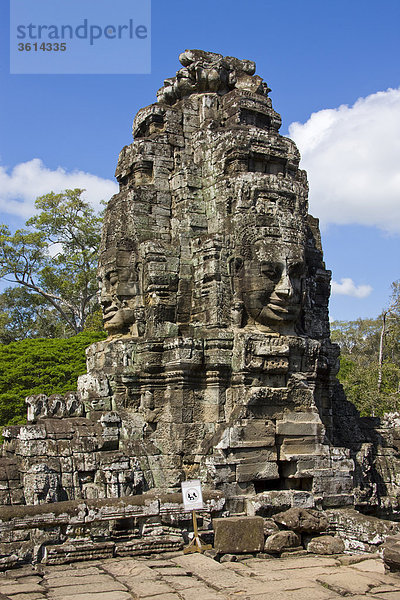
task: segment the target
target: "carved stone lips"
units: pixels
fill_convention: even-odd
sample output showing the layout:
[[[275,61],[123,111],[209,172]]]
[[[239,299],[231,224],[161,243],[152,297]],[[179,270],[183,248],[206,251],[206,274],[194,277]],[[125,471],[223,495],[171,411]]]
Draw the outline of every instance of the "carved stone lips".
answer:
[[[118,309],[116,306],[112,306],[106,309],[103,309],[103,320],[110,320],[114,316],[117,311],[118,313]]]
[[[289,306],[282,304],[272,303],[274,304],[269,304],[269,308],[275,312],[279,312],[287,314],[290,314],[294,312],[297,308],[295,305],[287,307]]]

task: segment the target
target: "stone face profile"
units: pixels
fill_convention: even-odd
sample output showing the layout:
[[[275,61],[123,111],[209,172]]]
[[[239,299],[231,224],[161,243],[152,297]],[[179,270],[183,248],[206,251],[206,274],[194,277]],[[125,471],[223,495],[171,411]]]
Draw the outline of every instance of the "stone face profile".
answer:
[[[293,141],[279,134],[281,119],[272,106],[267,85],[255,72],[255,63],[199,50],[186,50],[180,57],[182,68],[158,91],[157,102],[138,111],[133,123],[134,142],[121,150],[116,171],[120,191],[107,203],[99,261],[100,296],[107,338],[87,349],[87,373],[79,378],[77,394],[28,397],[28,426],[5,429],[0,497],[3,503],[40,503],[57,500],[102,499],[141,494],[148,490],[177,492],[183,479],[201,479],[205,489],[218,490],[228,499],[228,510],[261,514],[294,508],[359,506],[397,509],[398,428],[362,422],[337,385],[338,348],[330,342],[328,311],[330,275],[324,264],[317,220],[308,214],[308,189],[306,173],[299,168],[300,155]]]
[[[135,264],[131,264],[131,252],[128,245],[125,249],[122,245],[114,252],[106,254],[103,266],[105,269],[100,292],[100,299],[103,311],[104,327],[110,334],[115,333],[123,333],[129,331],[130,326],[136,321],[135,314],[135,298],[139,295],[138,282],[138,275]]]

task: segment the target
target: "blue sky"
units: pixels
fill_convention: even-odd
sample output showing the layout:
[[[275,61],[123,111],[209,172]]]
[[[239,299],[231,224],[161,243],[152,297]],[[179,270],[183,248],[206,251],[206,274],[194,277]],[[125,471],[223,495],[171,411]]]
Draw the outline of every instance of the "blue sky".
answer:
[[[250,3],[233,0],[190,2],[179,0],[152,0],[151,73],[147,75],[9,75],[9,3],[3,0],[0,6],[0,220],[15,228],[32,212],[32,193],[37,195],[58,187],[86,187],[95,201],[111,196],[116,189],[113,177],[119,150],[131,141],[131,123],[138,109],[155,101],[157,88],[179,68],[178,54],[187,48],[200,48],[256,61],[258,74],[269,84],[273,106],[283,117],[282,134],[293,136],[302,153],[303,167],[308,169],[310,186],[310,212],[321,219],[324,252],[327,266],[333,273],[334,284],[330,312],[333,319],[350,319],[375,316],[388,304],[391,282],[400,278],[399,258],[400,252],[400,0],[343,0],[323,2],[319,0],[254,0]],[[81,0],[83,17],[85,7],[93,9],[99,0]]]

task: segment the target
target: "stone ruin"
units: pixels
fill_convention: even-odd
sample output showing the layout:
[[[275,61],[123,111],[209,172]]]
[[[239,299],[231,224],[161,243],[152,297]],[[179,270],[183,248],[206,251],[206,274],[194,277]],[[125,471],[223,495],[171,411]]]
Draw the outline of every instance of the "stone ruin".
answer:
[[[107,203],[99,263],[100,292],[107,338],[87,350],[87,374],[79,378],[77,394],[28,397],[28,426],[6,428],[0,469],[0,501],[6,505],[33,505],[57,502],[97,502],[143,495],[154,489],[164,494],[179,492],[182,479],[200,479],[206,491],[220,493],[209,511],[221,511],[221,497],[229,514],[266,515],[290,508],[332,509],[349,507],[393,518],[399,515],[400,473],[399,452],[400,420],[395,414],[385,420],[360,419],[354,407],[346,401],[337,379],[339,350],[329,338],[328,305],[331,275],[324,265],[317,219],[308,214],[307,174],[299,168],[300,155],[293,141],[279,134],[281,121],[268,96],[269,88],[255,72],[254,62],[190,49],[179,56],[182,68],[159,89],[157,102],[139,111],[133,122],[134,142],[121,150],[116,172],[121,191]],[[125,507],[118,517],[127,520]]]

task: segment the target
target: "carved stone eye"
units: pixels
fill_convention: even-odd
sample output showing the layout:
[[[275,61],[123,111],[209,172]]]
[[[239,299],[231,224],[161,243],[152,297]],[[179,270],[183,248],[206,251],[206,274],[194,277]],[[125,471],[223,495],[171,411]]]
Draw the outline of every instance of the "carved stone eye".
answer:
[[[289,274],[292,278],[292,276],[297,277],[301,277],[304,273],[305,268],[305,264],[302,262],[289,266]]]
[[[116,272],[112,272],[108,274],[107,277],[111,285],[115,285],[118,281],[118,275]]]
[[[261,274],[269,279],[273,281],[277,281],[280,279],[281,275],[281,269],[279,266],[268,264],[264,264],[266,265],[261,265]]]

